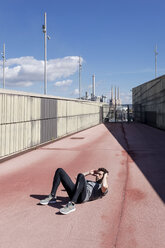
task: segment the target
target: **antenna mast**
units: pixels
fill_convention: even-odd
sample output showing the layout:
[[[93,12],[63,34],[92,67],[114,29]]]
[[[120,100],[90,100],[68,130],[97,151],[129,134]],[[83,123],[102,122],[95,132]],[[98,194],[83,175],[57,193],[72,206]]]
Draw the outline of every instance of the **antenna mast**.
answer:
[[[5,60],[6,62],[5,53],[5,42],[3,45],[3,56],[2,54],[3,62],[3,88],[5,88]]]

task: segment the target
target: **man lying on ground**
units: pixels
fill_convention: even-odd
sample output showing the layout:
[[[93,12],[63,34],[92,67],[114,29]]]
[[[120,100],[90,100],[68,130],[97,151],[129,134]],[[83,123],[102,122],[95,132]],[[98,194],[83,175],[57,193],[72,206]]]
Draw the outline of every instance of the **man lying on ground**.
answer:
[[[65,214],[67,214],[76,210],[75,203],[81,203],[97,199],[103,197],[108,191],[108,184],[107,180],[108,176],[108,171],[104,168],[100,168],[96,170],[90,170],[89,172],[81,173],[78,174],[75,185],[69,176],[62,168],[58,168],[55,173],[51,192],[49,196],[39,202],[41,203],[39,204],[46,205],[50,203],[55,203],[57,198],[56,196],[56,192],[58,187],[60,183],[61,182],[65,189],[70,199],[70,200],[66,205],[65,207],[60,209],[60,213]],[[95,176],[95,181],[86,180],[85,177],[87,176],[90,175]]]

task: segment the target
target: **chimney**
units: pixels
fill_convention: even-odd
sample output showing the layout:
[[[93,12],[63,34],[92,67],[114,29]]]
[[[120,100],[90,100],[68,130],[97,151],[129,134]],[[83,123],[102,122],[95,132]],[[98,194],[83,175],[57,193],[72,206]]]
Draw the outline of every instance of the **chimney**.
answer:
[[[113,86],[111,86],[111,99],[113,103]]]

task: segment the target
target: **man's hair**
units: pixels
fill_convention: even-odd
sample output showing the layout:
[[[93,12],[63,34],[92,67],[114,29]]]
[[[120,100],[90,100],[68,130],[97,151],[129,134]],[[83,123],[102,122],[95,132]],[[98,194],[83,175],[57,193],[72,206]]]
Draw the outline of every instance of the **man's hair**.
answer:
[[[98,171],[103,171],[104,173],[105,175],[105,173],[109,174],[108,170],[104,168],[98,168]]]
[[[103,180],[105,173],[109,174],[108,170],[107,170],[104,168],[98,168],[99,169],[96,171],[100,171],[104,172],[103,177],[101,179],[97,180],[97,183],[101,184]]]

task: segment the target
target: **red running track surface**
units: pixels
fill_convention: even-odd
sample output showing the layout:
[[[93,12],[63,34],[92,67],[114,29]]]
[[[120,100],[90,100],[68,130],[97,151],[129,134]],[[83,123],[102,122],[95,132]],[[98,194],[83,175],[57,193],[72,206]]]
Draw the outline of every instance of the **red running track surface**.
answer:
[[[164,206],[165,198],[165,132],[142,124],[134,124],[110,123],[106,125],[102,124],[92,128],[70,136],[7,161],[0,164],[0,247],[5,248],[46,248],[50,247],[65,248],[90,248],[165,248],[165,210]],[[76,211],[66,216],[59,214],[59,208],[66,204],[68,200],[66,193],[60,185],[58,191],[58,203],[46,206],[37,205],[40,200],[50,193],[54,172],[59,167],[64,168],[70,175],[74,181],[77,174],[94,168],[103,167],[107,168],[110,172],[109,179],[109,192],[104,198],[94,201],[76,205]]]

